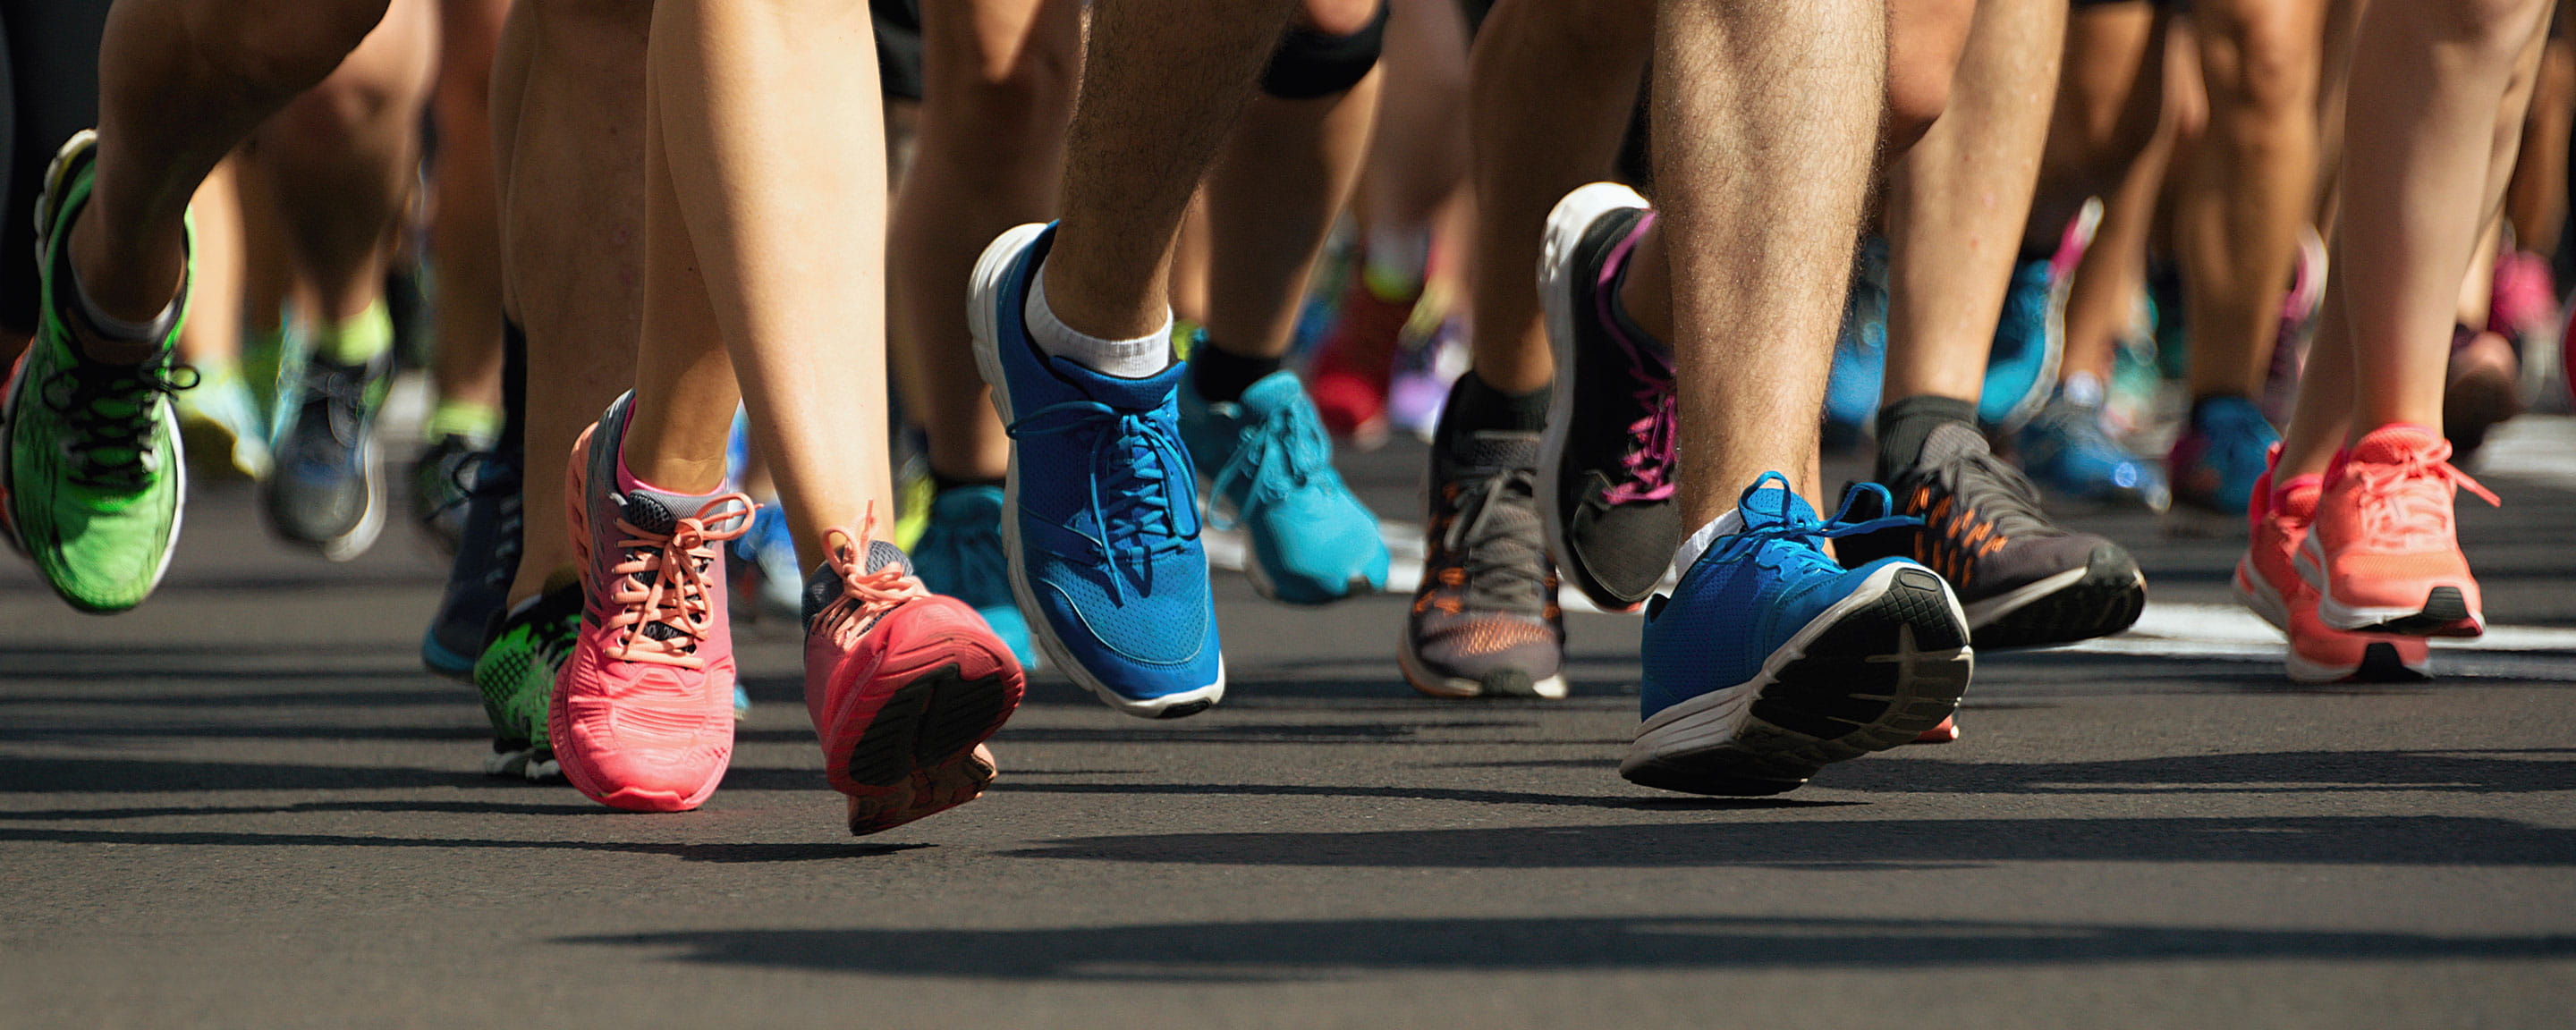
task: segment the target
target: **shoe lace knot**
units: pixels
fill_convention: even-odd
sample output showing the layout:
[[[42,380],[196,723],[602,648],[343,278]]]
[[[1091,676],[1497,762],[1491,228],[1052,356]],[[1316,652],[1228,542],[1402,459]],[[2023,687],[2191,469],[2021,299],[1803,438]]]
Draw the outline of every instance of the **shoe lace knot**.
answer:
[[[2501,507],[2500,498],[2448,461],[2453,447],[2446,441],[2439,441],[2429,448],[2403,450],[2392,460],[2353,463],[2348,469],[2360,482],[2357,499],[2367,535],[2394,536],[2423,532],[2448,533],[2452,526],[2452,497],[2462,488],[2493,506]]]
[[[138,365],[115,365],[78,359],[46,380],[38,393],[43,403],[58,415],[71,434],[65,442],[66,474],[70,482],[93,489],[138,490],[159,468],[160,457],[149,440],[157,424],[157,411],[163,398],[198,385],[201,377],[194,367],[176,363],[167,353]]]
[[[1851,517],[1857,504],[1867,497],[1879,511],[1895,511],[1892,498],[1884,486],[1870,481],[1853,485],[1832,517],[1820,520],[1795,502],[1791,486],[1783,474],[1768,471],[1741,493],[1737,510],[1744,528],[1718,542],[1718,558],[1725,562],[1748,556],[1774,569],[1791,564],[1836,572],[1841,568],[1824,550],[1822,541],[1923,524],[1922,518],[1904,515],[1888,515],[1856,521]],[[1797,546],[1771,547],[1764,545],[1783,541]],[[1770,497],[1768,507],[1760,502]]]
[[[1244,426],[1234,453],[1214,477],[1210,489],[1213,496],[1226,497],[1236,485],[1249,478],[1250,485],[1240,510],[1230,516],[1212,513],[1208,522],[1218,528],[1230,528],[1236,519],[1258,507],[1304,489],[1318,479],[1336,476],[1329,459],[1329,443],[1312,406],[1302,402],[1279,405],[1258,421]]]
[[[1455,562],[1433,572],[1445,587],[1466,592],[1464,598],[1443,606],[1455,611],[1471,608],[1539,612],[1551,602],[1543,545],[1534,517],[1526,512],[1536,496],[1536,471],[1502,466],[1482,475],[1453,481],[1447,488],[1454,509],[1439,533],[1440,554]],[[1509,518],[1516,504],[1523,509],[1522,518]]]
[[[871,502],[856,535],[838,526],[824,531],[828,566],[841,583],[841,594],[818,612],[812,626],[816,632],[838,634],[845,629],[863,633],[887,612],[930,593],[918,578],[897,561],[881,564],[872,569],[865,568],[876,520]]]
[[[704,667],[697,648],[714,628],[710,575],[723,543],[745,534],[757,505],[746,495],[733,493],[711,498],[692,515],[675,519],[666,533],[641,528],[622,516],[615,523],[624,560],[610,568],[615,577],[609,598],[619,609],[606,623],[611,635],[607,654],[622,660],[696,669]]]
[[[1191,497],[1190,460],[1183,444],[1149,410],[1120,408],[1084,399],[1049,405],[1025,416],[1008,429],[1012,438],[1059,435],[1090,438],[1090,461],[1085,512],[1088,524],[1064,527],[1091,545],[1090,562],[1105,573],[1114,601],[1125,603],[1131,587],[1149,592],[1153,557],[1182,550],[1199,531]]]

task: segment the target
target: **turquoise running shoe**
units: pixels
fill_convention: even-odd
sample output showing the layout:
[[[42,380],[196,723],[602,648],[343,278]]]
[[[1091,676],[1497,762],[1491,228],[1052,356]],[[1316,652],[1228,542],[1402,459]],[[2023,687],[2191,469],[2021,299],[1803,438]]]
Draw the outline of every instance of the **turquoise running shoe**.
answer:
[[[2202,398],[2195,402],[2182,432],[2176,439],[2168,456],[2174,506],[2168,513],[2168,528],[2181,533],[2244,534],[2255,483],[2267,470],[2269,449],[2280,438],[2254,401],[2246,397],[2222,395]]]
[[[1888,245],[1883,236],[1866,236],[1857,255],[1827,387],[1824,414],[1823,445],[1838,453],[1858,446],[1879,406],[1885,368],[1888,313]]]
[[[195,384],[196,374],[172,357],[185,308],[166,320],[155,356],[139,365],[107,364],[90,359],[75,340],[64,306],[74,304],[66,243],[71,217],[89,198],[95,166],[95,135],[83,130],[62,146],[47,172],[37,211],[40,304],[37,334],[10,379],[0,417],[0,528],[31,558],[49,587],[77,609],[95,613],[123,612],[141,603],[160,582],[175,551],[187,476],[172,395]]]
[[[1052,239],[1052,227],[1030,223],[1007,231],[985,250],[972,273],[969,317],[979,368],[1013,440],[1003,530],[1015,597],[1029,617],[1031,637],[1056,668],[1119,711],[1144,718],[1194,715],[1220,702],[1225,679],[1191,460],[1179,435],[1178,393],[1188,368],[1178,362],[1149,378],[1111,377],[1041,351],[1029,334],[1023,308]]]
[[[935,493],[929,505],[930,516],[911,554],[915,573],[930,591],[962,600],[978,613],[1024,668],[1036,668],[1027,622],[1011,592],[1007,554],[1001,530],[1005,498],[1002,488],[968,484]]]
[[[1905,516],[1847,522],[1855,501],[1867,495],[1875,510],[1891,510],[1886,488],[1864,482],[1853,487],[1833,520],[1822,521],[1776,472],[1767,473],[1740,495],[1741,530],[1717,538],[1690,565],[1671,594],[1650,602],[1642,642],[1641,726],[1620,767],[1622,777],[1645,786],[1692,793],[1739,796],[1779,794],[1804,784],[1822,765],[1908,744],[1953,715],[1974,665],[1966,615],[1946,581],[1909,558],[1883,558],[1846,571],[1821,547],[1825,540],[1918,524]]]
[[[2045,257],[2016,261],[1988,359],[1978,410],[1980,423],[2014,430],[2034,416],[2053,391],[2063,351],[2062,300],[2052,280],[2052,259]]]
[[[1180,429],[1197,469],[1208,485],[1213,525],[1241,525],[1250,541],[1246,573],[1263,597],[1290,604],[1322,604],[1383,590],[1391,559],[1374,515],[1352,494],[1333,466],[1330,446],[1317,411],[1294,373],[1282,370],[1257,381],[1235,402],[1207,403],[1186,376],[1181,389]]]
[[[2015,435],[2015,443],[2022,466],[2031,479],[2054,496],[2081,503],[2144,508],[2161,514],[2172,499],[2162,471],[2156,463],[2133,454],[2113,439],[2104,422],[2101,386],[2088,374],[2079,374]]]

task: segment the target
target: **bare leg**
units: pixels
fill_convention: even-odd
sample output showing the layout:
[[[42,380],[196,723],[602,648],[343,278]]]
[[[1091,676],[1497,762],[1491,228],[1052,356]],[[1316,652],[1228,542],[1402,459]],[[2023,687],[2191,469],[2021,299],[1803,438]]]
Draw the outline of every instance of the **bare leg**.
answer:
[[[508,4],[505,0],[440,0],[440,57],[433,103],[442,137],[435,169],[436,202],[431,251],[438,270],[437,351],[433,369],[440,401],[497,412],[500,402],[502,312],[499,215],[491,117],[494,48]]]
[[[2100,195],[2104,200],[2103,217],[2070,285],[2061,377],[2086,374],[2108,383],[2118,337],[2128,329],[2144,280],[2147,234],[2176,127],[2163,116],[2164,35],[2151,4],[2090,5],[2072,15],[2056,122],[2051,133],[2042,184],[2043,196],[2035,203],[2033,220],[2063,224],[2083,196]]]
[[[923,7],[926,93],[913,172],[905,179],[893,213],[890,310],[894,351],[907,412],[927,431],[929,465],[937,474],[957,480],[999,480],[1005,473],[1009,444],[969,354],[966,288],[973,262],[985,243],[1014,225],[1046,218],[1062,163],[1063,127],[1072,107],[1080,61],[1080,5],[1072,0],[982,0],[971,3],[933,3]]]
[[[1659,9],[1655,70],[1656,162],[1673,277],[1683,500],[1688,524],[1706,524],[1735,507],[1736,492],[1769,470],[1813,483],[1818,419],[1852,246],[1869,177],[1885,49],[1883,12],[1873,0],[1757,8],[1686,0],[1666,0]]]

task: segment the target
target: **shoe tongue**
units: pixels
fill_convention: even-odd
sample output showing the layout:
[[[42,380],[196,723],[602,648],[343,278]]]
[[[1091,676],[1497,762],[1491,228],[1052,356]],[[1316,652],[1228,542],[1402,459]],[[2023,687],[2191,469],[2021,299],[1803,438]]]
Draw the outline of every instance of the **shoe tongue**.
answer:
[[[1256,418],[1281,408],[1297,404],[1303,397],[1303,386],[1293,371],[1281,370],[1262,377],[1244,390],[1239,399],[1240,405],[1252,416]]]
[[[1944,423],[1934,428],[1925,438],[1915,464],[1919,466],[1930,466],[1947,463],[1969,454],[1992,452],[1985,437],[1975,429],[1963,423]]]
[[[1107,375],[1061,357],[1050,357],[1049,361],[1059,377],[1093,400],[1114,408],[1133,410],[1157,408],[1173,397],[1186,370],[1186,363],[1175,361],[1155,375],[1133,379]]]
[[[2442,447],[2443,452],[2439,457],[2447,458],[2447,451],[2439,435],[2421,427],[2409,425],[2391,425],[2372,432],[2353,445],[2349,453],[2350,460],[2374,463],[2392,463],[2412,455],[2426,454]]]
[[[1501,431],[1477,431],[1454,443],[1453,452],[1467,465],[1476,467],[1523,468],[1536,468],[1541,458],[1541,442],[1539,434]]]
[[[684,508],[693,513],[706,498],[691,498],[681,495],[662,492],[638,486],[627,491],[620,497],[624,519],[641,531],[657,535],[668,535],[675,530],[679,512]]]

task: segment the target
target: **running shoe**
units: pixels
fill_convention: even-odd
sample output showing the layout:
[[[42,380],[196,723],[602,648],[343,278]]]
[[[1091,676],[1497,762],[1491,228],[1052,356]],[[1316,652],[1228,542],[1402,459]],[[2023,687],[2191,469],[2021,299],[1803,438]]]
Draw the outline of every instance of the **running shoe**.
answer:
[[[2265,416],[2276,424],[2288,423],[2306,358],[2318,326],[2328,268],[2328,253],[2322,238],[2312,227],[2301,225],[2290,288],[2284,293],[2276,338],[2268,360],[2265,382],[2260,406]]]
[[[900,548],[867,538],[870,524],[856,537],[836,528],[827,534],[828,560],[814,571],[806,590],[805,694],[832,787],[848,797],[848,827],[855,836],[879,832],[974,800],[996,773],[983,742],[1000,728],[1024,695],[1024,676],[1009,650],[964,601],[928,592]]]
[[[523,473],[519,452],[515,449],[488,451],[474,467],[460,540],[440,603],[424,635],[421,651],[424,665],[434,673],[458,679],[470,678],[477,656],[483,652],[505,610],[507,593],[516,576],[522,551]]]
[[[1181,388],[1179,425],[1199,474],[1208,485],[1211,521],[1221,528],[1240,525],[1251,547],[1245,571],[1262,597],[1289,604],[1322,604],[1377,592],[1385,586],[1391,557],[1372,513],[1353,495],[1334,468],[1329,440],[1295,373],[1282,370],[1259,379],[1234,402],[1207,403],[1186,377]]]
[[[2443,414],[2443,434],[2455,449],[2454,460],[2467,463],[2482,446],[2490,429],[2521,413],[2521,370],[2513,346],[2503,335],[2492,331],[2474,331],[2464,326],[2456,326],[2448,361]]]
[[[1142,717],[1180,717],[1204,711],[1222,698],[1225,680],[1191,461],[1179,431],[1178,395],[1188,367],[1179,361],[1154,376],[1134,380],[1109,376],[1038,350],[1025,325],[1024,304],[1052,240],[1052,226],[1028,224],[1006,232],[984,251],[974,271],[969,316],[980,370],[1013,439],[1003,531],[1014,595],[1031,618],[1031,635],[1050,664],[1118,710]]]
[[[625,477],[619,453],[632,395],[618,399],[575,443],[567,473],[567,515],[584,597],[583,621],[549,702],[549,737],[566,778],[585,795],[612,807],[640,811],[681,811],[697,807],[715,790],[729,762],[735,729],[731,705],[736,677],[721,564],[724,543],[747,531],[754,505],[744,494],[689,496],[656,490]]]
[[[2254,482],[2262,475],[2267,450],[2280,439],[2253,401],[2237,396],[2211,396],[2195,402],[2186,425],[2169,452],[2168,461],[2173,506],[2169,511],[2168,526],[2179,531],[2234,532],[2249,509]]]
[[[2454,495],[2462,488],[2495,505],[2497,497],[2449,463],[2452,446],[2425,427],[2391,423],[2364,436],[2329,464],[2311,530],[2296,555],[2297,572],[2319,593],[2319,616],[2328,628],[2413,635],[2476,637],[2484,628],[2479,588],[2458,546],[2454,518]]]
[[[566,583],[515,605],[503,616],[492,642],[473,665],[472,677],[496,737],[485,767],[486,775],[543,780],[562,775],[549,738],[549,700],[560,672],[574,649],[581,625],[583,598],[578,583]]]
[[[1471,363],[1463,323],[1458,317],[1443,318],[1435,329],[1412,346],[1401,349],[1397,356],[1388,397],[1388,417],[1392,427],[1407,432],[1426,444],[1433,441],[1451,388]]]
[[[1368,284],[1364,261],[1353,260],[1343,289],[1337,312],[1311,366],[1313,403],[1324,426],[1332,435],[1366,451],[1382,445],[1390,436],[1387,406],[1395,357],[1407,323],[1422,295],[1418,288],[1409,294],[1386,298]]]
[[[316,549],[326,559],[337,562],[352,560],[369,549],[383,526],[385,502],[382,463],[374,431],[395,371],[390,349],[360,364],[342,364],[318,353],[307,355],[290,402],[289,422],[276,447],[272,475],[261,484],[262,511],[272,532],[287,542]]]
[[[1505,696],[1565,697],[1568,689],[1562,672],[1564,633],[1555,570],[1547,558],[1535,487],[1542,446],[1537,432],[1478,431],[1433,447],[1425,558],[1399,652],[1400,665],[1409,683],[1421,694],[1446,698]]]
[[[1987,361],[1978,410],[1980,423],[2012,429],[2029,420],[2045,402],[2054,386],[2063,350],[2063,293],[2051,280],[2051,258],[2028,258],[2015,262]]]
[[[180,319],[173,317],[154,357],[138,365],[107,364],[88,358],[74,336],[68,309],[77,307],[65,242],[71,217],[88,200],[94,169],[95,135],[83,130],[63,146],[48,168],[37,210],[40,303],[37,333],[12,374],[0,418],[0,527],[32,560],[50,588],[77,609],[101,614],[129,610],[147,598],[165,574],[176,544],[185,485],[184,453],[171,396],[195,383],[194,372],[173,360]]]
[[[2258,482],[2249,514],[2249,547],[2234,571],[2233,589],[2240,602],[2285,634],[2290,642],[2285,662],[2287,677],[2301,683],[2360,681],[2382,682],[2430,678],[2429,648],[2422,637],[2344,632],[2327,627],[2318,616],[2318,595],[2295,570],[2295,555],[2309,532],[2322,488],[2322,476],[2299,476],[2275,488],[2273,481],[2280,448],[2275,447],[2264,477]]]
[[[410,465],[411,515],[441,552],[452,555],[461,542],[476,470],[488,455],[488,448],[459,434],[445,434],[429,444]]]
[[[2168,507],[2171,497],[2159,465],[2131,453],[2112,438],[2105,424],[2100,385],[2088,374],[2079,374],[2015,434],[2015,446],[2029,477],[2052,494],[2077,503],[2137,507],[2160,513]]]
[[[2044,515],[2036,487],[2016,468],[1992,454],[1982,433],[1963,422],[1940,425],[1927,436],[1917,462],[1886,483],[1906,524],[1848,538],[1837,551],[1852,566],[1905,556],[1941,574],[1955,590],[1978,648],[2046,647],[2108,635],[2128,628],[2143,611],[2146,589],[2143,575],[2125,548],[2097,535],[2072,532],[2055,525]],[[1880,495],[1863,492],[1859,515],[1880,514],[1865,507]]]
[[[257,404],[236,371],[207,372],[195,386],[172,395],[185,450],[197,472],[223,478],[255,480],[265,475],[269,465],[266,426],[257,411]]]
[[[1883,236],[1865,236],[1857,253],[1824,400],[1822,445],[1837,453],[1855,449],[1866,436],[1880,402],[1885,368],[1889,296],[1888,244]]]
[[[1614,304],[1629,256],[1655,217],[1645,201],[1627,186],[1599,182],[1569,193],[1551,212],[1543,245],[1540,287],[1555,367],[1538,489],[1550,544],[1558,565],[1591,602],[1608,611],[1631,611],[1642,604],[1669,570],[1670,558],[1684,533],[1675,491],[1673,355],[1667,346],[1623,324]]]
[[[1007,553],[1003,541],[1002,514],[1006,507],[1004,490],[994,486],[968,485],[937,492],[930,501],[931,515],[913,551],[913,564],[922,582],[931,592],[963,601],[975,610],[1024,668],[1035,666],[1028,625],[1012,594]]]
[[[735,595],[752,598],[755,603],[735,610],[735,616],[754,620],[767,615],[788,618],[802,617],[804,579],[782,507],[774,503],[760,505],[744,534],[728,543],[730,586]]]
[[[1907,559],[1887,557],[1847,571],[1824,552],[1823,541],[1895,527],[1902,518],[1847,522],[1855,498],[1873,493],[1876,508],[1888,505],[1884,487],[1860,483],[1831,522],[1820,520],[1779,473],[1767,473],[1740,496],[1741,529],[1715,538],[1682,575],[1673,593],[1649,605],[1642,643],[1641,726],[1619,769],[1625,778],[1648,787],[1715,795],[1770,795],[1797,788],[1825,765],[1914,742],[1953,715],[1974,664],[1965,615],[1942,577]]]
[[[2527,340],[2552,332],[2561,322],[2559,296],[2550,259],[2529,251],[2508,248],[2497,257],[2492,281],[2489,317],[2486,328],[2504,336],[2520,354]]]

